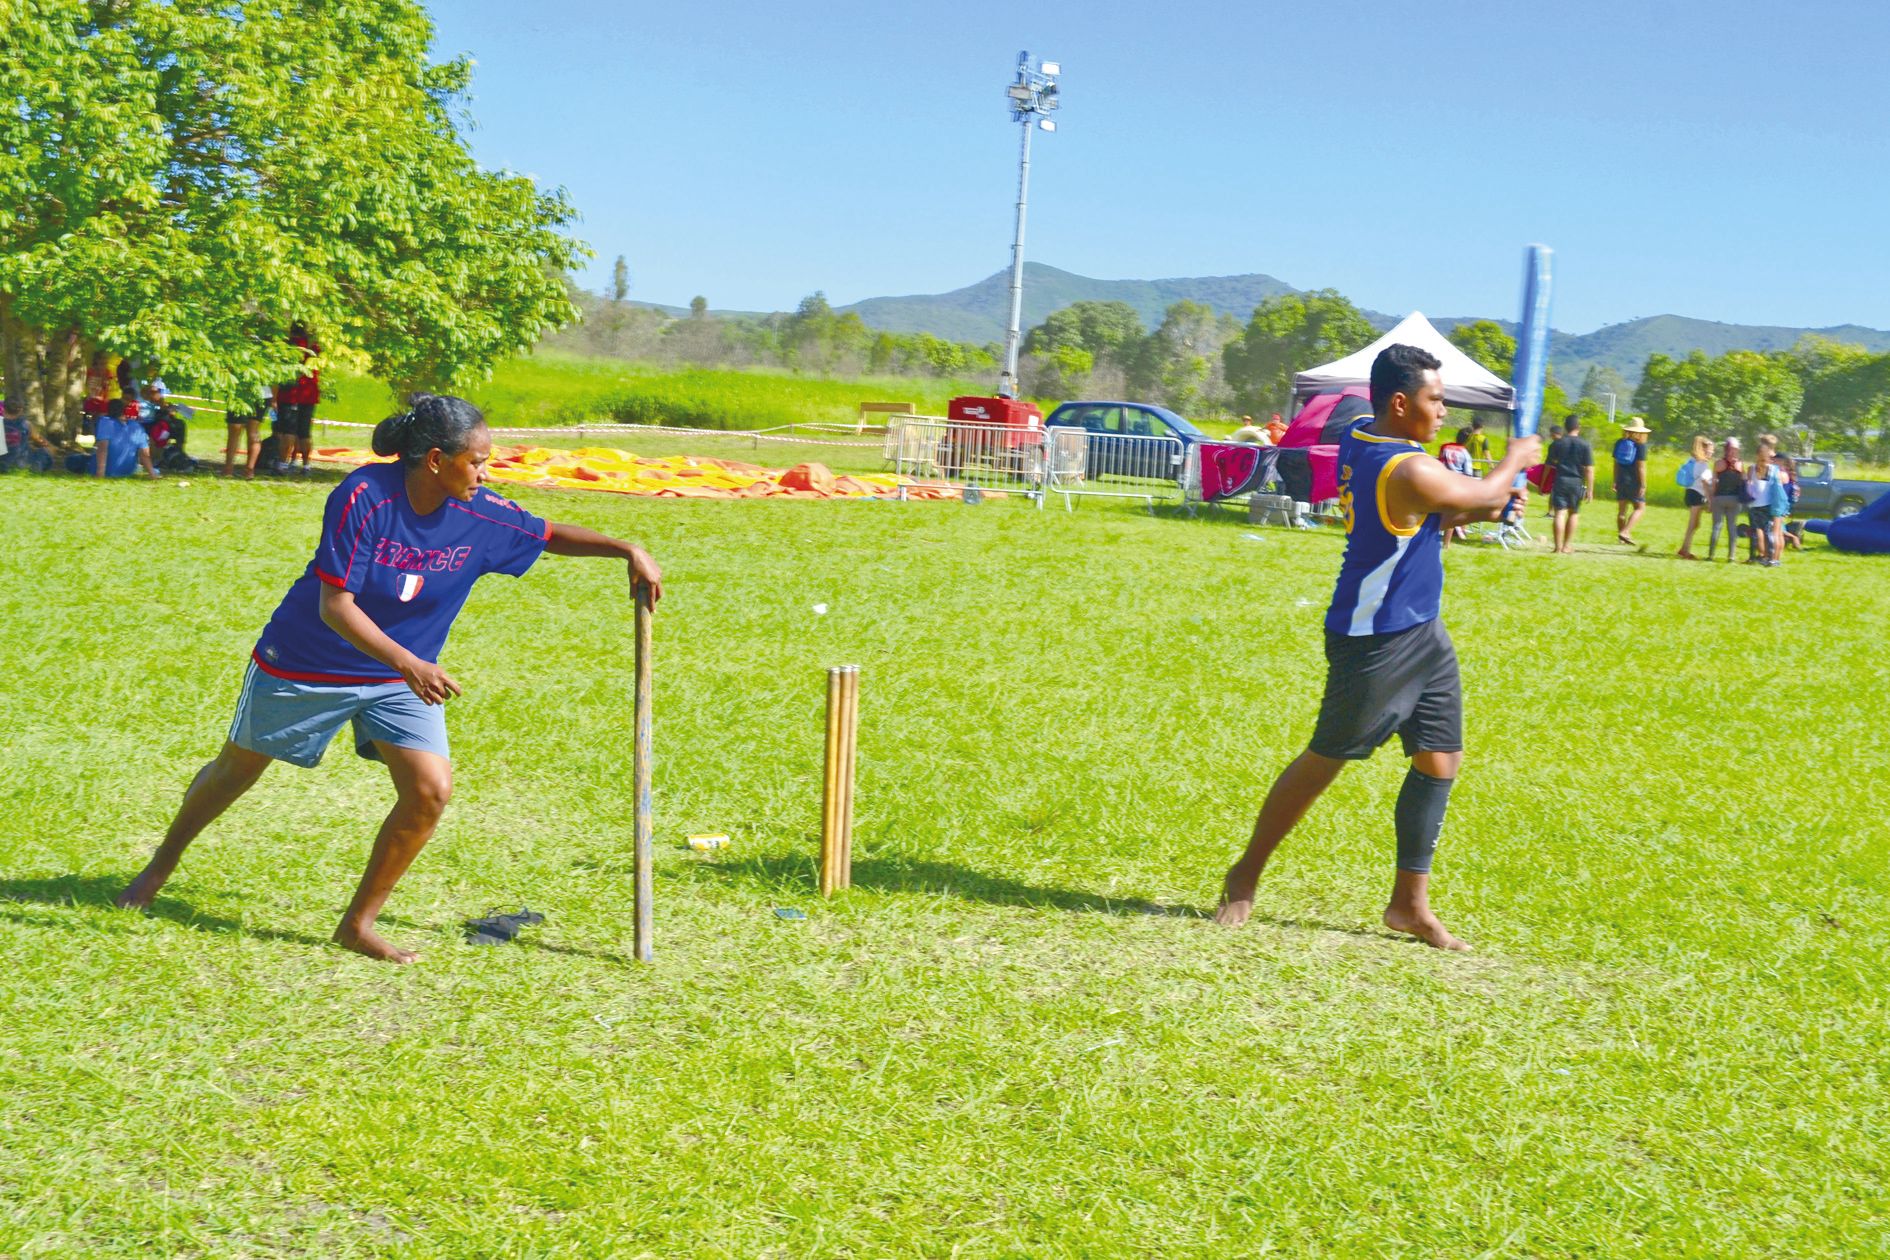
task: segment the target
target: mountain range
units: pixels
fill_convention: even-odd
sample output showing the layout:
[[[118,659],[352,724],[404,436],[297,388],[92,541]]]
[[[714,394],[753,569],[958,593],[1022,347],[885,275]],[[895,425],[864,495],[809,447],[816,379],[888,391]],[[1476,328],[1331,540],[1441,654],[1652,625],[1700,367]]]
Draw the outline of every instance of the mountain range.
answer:
[[[1590,366],[1611,367],[1631,383],[1637,382],[1649,354],[1662,353],[1678,359],[1697,349],[1714,356],[1736,349],[1784,350],[1808,332],[1879,352],[1890,351],[1890,332],[1849,324],[1817,329],[1729,324],[1666,314],[1609,325],[1586,334],[1552,334],[1550,366],[1566,387],[1579,389]],[[1025,263],[1023,328],[1041,323],[1052,312],[1077,301],[1122,301],[1132,306],[1151,329],[1170,304],[1186,298],[1246,321],[1262,300],[1299,291],[1273,276],[1262,274],[1150,280],[1105,280],[1077,275],[1042,263]],[[926,332],[952,340],[983,343],[1003,340],[1009,315],[1009,272],[1000,271],[974,284],[942,294],[868,298],[837,310],[856,312],[868,327],[895,332]],[[1513,334],[1516,322],[1494,316],[1431,316],[1441,332],[1480,318],[1494,318]],[[1405,313],[1364,312],[1380,330],[1390,329]]]

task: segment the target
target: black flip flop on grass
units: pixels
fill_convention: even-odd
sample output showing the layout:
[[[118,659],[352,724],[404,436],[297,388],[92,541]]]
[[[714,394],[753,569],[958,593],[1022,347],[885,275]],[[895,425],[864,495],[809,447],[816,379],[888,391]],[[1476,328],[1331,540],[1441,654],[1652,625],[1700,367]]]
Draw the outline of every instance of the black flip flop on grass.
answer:
[[[466,921],[467,944],[483,946],[496,946],[511,942],[524,927],[535,925],[544,921],[545,915],[523,908],[512,914],[498,914]]]

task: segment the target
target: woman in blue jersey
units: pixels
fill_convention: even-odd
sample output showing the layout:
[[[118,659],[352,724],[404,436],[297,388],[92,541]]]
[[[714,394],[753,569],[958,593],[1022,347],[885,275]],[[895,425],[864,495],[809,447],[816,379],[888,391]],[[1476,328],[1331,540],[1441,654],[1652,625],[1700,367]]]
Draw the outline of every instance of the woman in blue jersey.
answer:
[[[1462,701],[1456,654],[1439,618],[1442,584],[1441,534],[1454,526],[1521,510],[1515,480],[1534,460],[1540,441],[1534,436],[1511,440],[1504,457],[1481,480],[1456,474],[1425,452],[1447,414],[1439,360],[1420,348],[1399,344],[1380,352],[1370,372],[1373,417],[1356,425],[1339,443],[1339,497],[1348,539],[1324,629],[1328,672],[1320,714],[1309,747],[1278,776],[1261,810],[1248,848],[1227,873],[1216,919],[1236,927],[1250,916],[1259,876],[1273,850],[1351,760],[1364,760],[1396,733],[1411,764],[1394,811],[1397,857],[1394,887],[1382,920],[1386,926],[1442,949],[1468,949],[1441,924],[1428,903],[1428,877],[1447,802],[1462,759]]]
[[[405,964],[416,956],[382,939],[372,927],[390,891],[433,834],[451,793],[452,775],[443,705],[461,689],[438,662],[450,629],[476,580],[485,573],[524,574],[542,553],[624,559],[632,577],[660,597],[661,570],[641,547],[576,526],[547,522],[485,487],[492,440],[479,410],[460,398],[419,396],[409,412],[382,421],[372,436],[376,454],[399,456],[398,463],[367,465],[348,475],[328,497],[316,555],[279,604],[254,648],[228,736],[218,757],[199,771],[155,855],[117,901],[124,908],[148,908],[193,839],[256,782],[273,760],[313,768],[340,727],[350,725],[357,754],[387,764],[398,797],[376,838],[365,874],[333,937],[339,944],[374,958]]]

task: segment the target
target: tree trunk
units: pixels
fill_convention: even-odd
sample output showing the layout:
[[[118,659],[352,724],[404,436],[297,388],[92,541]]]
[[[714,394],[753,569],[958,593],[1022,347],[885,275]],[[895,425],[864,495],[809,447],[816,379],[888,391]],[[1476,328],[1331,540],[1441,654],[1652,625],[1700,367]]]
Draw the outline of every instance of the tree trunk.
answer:
[[[49,336],[43,348],[44,370],[42,388],[43,430],[50,438],[63,443],[77,430],[84,385],[83,347],[77,330]]]
[[[7,396],[17,398],[23,405],[26,418],[37,427],[43,424],[42,401],[39,378],[38,339],[35,331],[24,326],[14,314],[10,295],[0,295],[0,323],[4,324],[6,387]]]

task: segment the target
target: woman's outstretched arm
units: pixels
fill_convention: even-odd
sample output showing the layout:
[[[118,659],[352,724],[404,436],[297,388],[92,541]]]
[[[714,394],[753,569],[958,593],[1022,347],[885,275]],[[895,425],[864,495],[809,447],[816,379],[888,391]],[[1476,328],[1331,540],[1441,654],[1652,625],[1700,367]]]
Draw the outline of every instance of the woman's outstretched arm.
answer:
[[[652,603],[660,599],[662,593],[660,568],[646,550],[636,545],[577,525],[551,522],[545,550],[554,555],[577,557],[621,558],[628,562],[632,577],[650,586]]]

